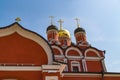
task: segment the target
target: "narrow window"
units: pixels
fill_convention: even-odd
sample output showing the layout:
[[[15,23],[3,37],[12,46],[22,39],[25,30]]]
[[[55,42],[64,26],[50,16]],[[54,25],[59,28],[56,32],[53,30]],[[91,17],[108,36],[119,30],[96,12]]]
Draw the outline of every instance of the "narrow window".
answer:
[[[73,72],[79,72],[79,70],[78,66],[73,66]]]
[[[71,64],[71,71],[74,72],[80,72],[81,71],[80,67],[80,63],[77,61],[72,61]]]

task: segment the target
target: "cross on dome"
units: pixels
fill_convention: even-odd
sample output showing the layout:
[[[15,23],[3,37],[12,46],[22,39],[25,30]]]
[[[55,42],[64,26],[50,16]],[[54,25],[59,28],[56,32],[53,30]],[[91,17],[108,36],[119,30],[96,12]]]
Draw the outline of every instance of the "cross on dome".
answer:
[[[76,18],[75,19],[77,23],[77,26],[79,29],[80,25],[78,21],[81,19]]]
[[[62,30],[62,23],[65,22],[60,19],[58,22],[60,23],[60,30]]]
[[[53,20],[54,16],[52,16],[48,17],[52,20],[49,21],[51,21],[51,25],[53,25]]]

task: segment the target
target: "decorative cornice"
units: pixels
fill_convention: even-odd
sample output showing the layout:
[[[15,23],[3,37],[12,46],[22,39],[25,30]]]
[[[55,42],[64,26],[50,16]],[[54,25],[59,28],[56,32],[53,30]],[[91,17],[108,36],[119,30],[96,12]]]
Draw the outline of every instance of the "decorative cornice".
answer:
[[[120,73],[116,73],[112,72],[111,73],[107,72],[104,73],[98,72],[99,73],[95,72],[81,72],[79,73],[63,73],[64,77],[103,77],[101,76],[106,77],[119,77],[120,79]]]
[[[67,57],[71,57],[73,56],[69,56],[67,55],[68,51],[73,50],[77,51],[78,52],[80,56],[77,56],[81,58],[82,56],[82,52],[77,48],[72,46],[68,48],[67,48],[65,52],[65,56]]]

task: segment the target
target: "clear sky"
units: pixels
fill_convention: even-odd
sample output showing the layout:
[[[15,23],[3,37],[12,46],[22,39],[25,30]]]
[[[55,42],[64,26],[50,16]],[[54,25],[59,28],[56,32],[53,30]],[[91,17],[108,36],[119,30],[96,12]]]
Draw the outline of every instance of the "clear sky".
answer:
[[[58,26],[59,28],[59,24],[57,21],[60,19],[64,20],[63,27],[68,30],[69,30],[71,34],[71,38],[73,42],[75,42],[74,35],[73,33],[76,28],[76,23],[74,19],[76,17],[80,19],[80,24],[86,31],[87,35],[87,39],[90,44],[95,47],[101,50],[106,50],[105,59],[105,61],[108,73],[109,72],[120,72],[120,0],[0,0],[0,25],[1,27],[9,25],[16,21],[13,20],[17,17],[20,17],[22,20],[23,21],[19,22],[22,26],[39,34],[46,38],[46,28],[50,25],[50,21],[49,16],[54,16],[54,25]]]

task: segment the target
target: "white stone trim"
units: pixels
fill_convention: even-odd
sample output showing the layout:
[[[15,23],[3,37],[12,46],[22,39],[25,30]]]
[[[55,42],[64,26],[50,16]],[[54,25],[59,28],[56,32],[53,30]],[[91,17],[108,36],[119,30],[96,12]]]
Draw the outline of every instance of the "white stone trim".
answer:
[[[39,66],[0,66],[0,71],[41,71],[41,67]]]
[[[78,32],[74,35],[77,36],[79,34],[84,34],[85,35],[87,33],[83,32]]]
[[[85,57],[86,60],[98,60],[105,59],[103,57]]]
[[[56,48],[54,49],[58,49],[56,50],[60,51],[61,55],[63,55],[63,53],[62,49],[57,46],[54,46],[53,44],[52,49]]]
[[[62,55],[54,55],[56,59],[57,58],[64,58],[66,56]]]
[[[0,37],[7,36],[12,34],[16,32],[20,35],[24,37],[34,41],[40,45],[41,47],[42,45],[42,47],[45,51],[47,55],[48,59],[48,64],[52,64],[53,61],[52,56],[52,51],[50,47],[45,40],[36,34],[27,30],[26,30],[22,28],[17,24],[15,24],[11,26],[6,28],[0,29]]]
[[[59,71],[57,70],[43,70],[42,72],[54,73],[57,73]]]
[[[63,73],[64,77],[101,77],[101,74],[91,73],[93,74],[89,73]]]
[[[80,50],[74,47],[70,47],[66,50],[65,55],[66,57],[71,58],[83,58],[82,53]],[[78,52],[80,56],[69,56],[67,55],[68,51],[71,51],[69,50],[74,50]]]
[[[104,60],[101,60],[102,66],[104,70],[104,72],[108,72],[107,71]]]
[[[79,71],[81,71],[80,67],[81,69],[80,62],[76,61],[71,61],[71,71],[73,71],[73,67],[76,66],[78,67]]]
[[[62,73],[66,66],[67,65],[62,64],[60,65],[42,65],[42,72],[52,72],[53,73],[60,72],[60,75]]]
[[[68,71],[68,66],[67,64],[64,70],[64,71]]]
[[[85,59],[82,59],[83,70],[86,72],[87,72],[87,68],[86,61]]]
[[[70,60],[82,60],[84,58],[79,58],[81,57],[77,58],[67,58]]]
[[[58,80],[58,76],[47,76],[46,75],[45,80]]]
[[[35,64],[23,63],[19,63],[21,64],[17,63],[0,63],[0,66],[34,66]]]
[[[74,77],[72,76],[77,77],[101,77],[102,75],[103,74],[93,73],[63,73],[64,77]],[[114,73],[104,73],[104,77],[120,77],[120,73],[117,74],[113,72]]]
[[[88,71],[86,60],[85,61],[85,69],[87,73]]]
[[[53,29],[52,29],[48,31],[47,30],[47,34],[50,32],[56,32],[58,34],[57,30]]]
[[[42,69],[59,69],[60,67],[60,65],[42,65]]]
[[[74,59],[82,59],[84,57],[82,56],[66,56],[67,58]]]
[[[98,57],[101,57],[99,53],[99,52],[94,49],[90,49],[92,48],[88,49],[85,51],[85,57],[87,57],[86,54],[87,56],[87,52],[92,51],[96,53]]]
[[[110,73],[111,74],[108,73],[103,75],[106,77],[119,77],[120,79],[120,73],[116,74],[112,73],[114,74]]]

